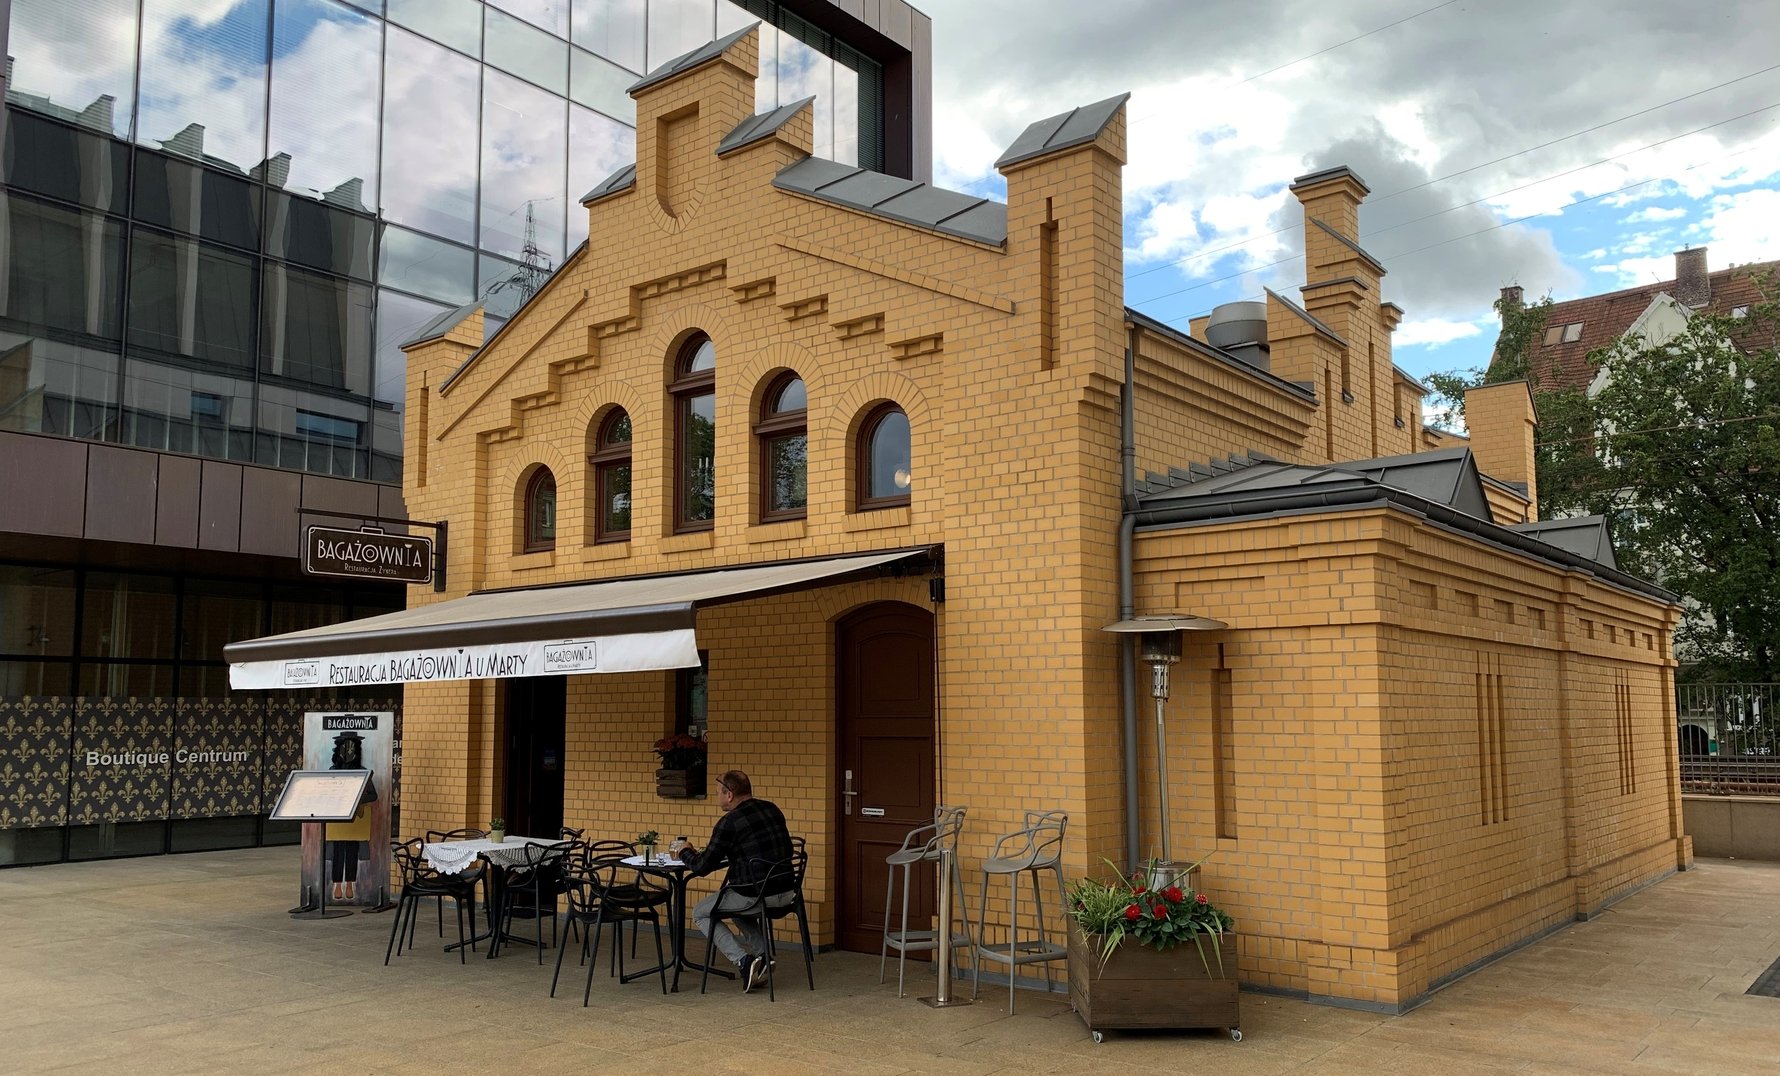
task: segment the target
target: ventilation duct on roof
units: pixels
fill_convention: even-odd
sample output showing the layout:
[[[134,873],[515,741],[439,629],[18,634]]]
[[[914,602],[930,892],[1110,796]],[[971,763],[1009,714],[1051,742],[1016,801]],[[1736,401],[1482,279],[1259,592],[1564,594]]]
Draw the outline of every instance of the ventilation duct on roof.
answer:
[[[1223,304],[1213,309],[1205,330],[1207,342],[1220,349],[1263,371],[1270,370],[1269,347],[1267,341],[1267,305],[1263,302],[1243,301]]]

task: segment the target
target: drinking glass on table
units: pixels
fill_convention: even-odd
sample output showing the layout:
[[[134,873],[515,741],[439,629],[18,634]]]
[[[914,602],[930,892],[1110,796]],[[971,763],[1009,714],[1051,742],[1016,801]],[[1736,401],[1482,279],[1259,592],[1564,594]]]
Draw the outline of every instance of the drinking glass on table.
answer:
[[[687,847],[689,843],[688,839],[685,835],[675,836],[669,847],[668,857],[674,860],[678,860],[683,849]]]

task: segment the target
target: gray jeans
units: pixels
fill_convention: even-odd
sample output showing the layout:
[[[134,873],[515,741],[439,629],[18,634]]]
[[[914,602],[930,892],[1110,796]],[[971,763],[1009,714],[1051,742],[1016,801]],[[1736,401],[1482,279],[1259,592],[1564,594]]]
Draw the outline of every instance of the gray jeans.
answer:
[[[713,939],[717,948],[734,964],[739,967],[744,956],[764,954],[766,946],[765,939],[754,920],[725,920],[735,929],[715,930],[711,915],[717,906],[718,894],[712,894],[698,903],[692,911],[693,922],[705,936]],[[746,908],[753,902],[751,898],[739,893],[731,892],[723,895],[725,911]],[[783,908],[793,903],[796,895],[790,892],[767,896],[766,905],[773,908]]]

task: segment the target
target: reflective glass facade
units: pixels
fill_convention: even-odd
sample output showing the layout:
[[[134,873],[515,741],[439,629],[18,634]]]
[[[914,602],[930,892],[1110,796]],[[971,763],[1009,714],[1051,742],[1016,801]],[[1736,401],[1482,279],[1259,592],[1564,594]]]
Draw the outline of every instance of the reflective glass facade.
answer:
[[[487,300],[491,326],[499,325],[584,238],[580,195],[630,160],[634,147],[628,85],[663,61],[756,20],[763,21],[758,109],[816,94],[816,154],[880,168],[882,71],[872,60],[771,0],[0,0],[0,16],[10,7],[3,186],[0,190],[0,429],[59,434],[359,479],[400,481],[404,365],[398,341],[439,312],[472,299]]]

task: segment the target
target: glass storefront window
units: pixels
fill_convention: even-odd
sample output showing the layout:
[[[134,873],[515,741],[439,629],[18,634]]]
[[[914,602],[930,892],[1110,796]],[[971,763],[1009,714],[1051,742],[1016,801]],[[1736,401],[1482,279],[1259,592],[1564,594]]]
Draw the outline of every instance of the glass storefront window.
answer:
[[[188,0],[143,0],[143,44],[140,71],[140,102],[136,138],[142,144],[244,173],[257,172],[265,160],[265,114],[269,53],[268,0],[236,0],[229,4],[195,4]]]
[[[599,111],[635,128],[635,102],[628,94],[628,87],[638,79],[636,75],[593,54],[572,48],[570,94],[574,101]],[[634,154],[634,133],[626,129],[631,138]]]
[[[72,663],[63,661],[34,661],[0,660],[0,698],[17,698],[25,696],[61,696],[71,693]]]
[[[186,579],[183,590],[181,616],[181,656],[186,659],[219,662],[223,660],[223,647],[228,643],[257,637],[261,634],[265,606],[261,584],[221,580]],[[190,688],[182,683],[181,694],[192,695]]]
[[[63,119],[93,130],[128,139],[134,94],[132,66],[136,51],[137,0],[12,0],[7,50],[11,69],[6,85],[6,103]]]
[[[360,211],[377,204],[378,103],[383,29],[376,20],[327,0],[278,0],[275,11],[269,116],[267,180],[275,186],[306,193],[329,203]]]
[[[786,33],[780,33],[776,63],[777,103],[784,104],[814,95],[816,99],[813,105],[813,156],[831,159],[834,145],[834,60]]]
[[[341,477],[366,477],[368,469],[366,428],[371,414],[368,404],[290,386],[267,383],[260,386],[255,461],[267,465]]]
[[[482,8],[475,0],[388,0],[387,15],[390,21],[406,27],[449,47],[474,57],[481,56]]]
[[[126,211],[128,201],[129,147],[106,134],[91,133],[71,124],[46,119],[19,108],[10,109],[5,127],[4,178],[6,185],[119,215]]]
[[[645,35],[647,7],[646,0],[572,0],[572,39],[574,43],[639,75],[645,73]]]
[[[120,437],[123,442],[141,447],[199,455],[218,459],[251,460],[253,455],[253,382],[250,370],[241,378],[225,372],[131,357],[126,367]]]
[[[68,656],[74,653],[74,628],[76,595],[74,574],[71,570],[8,565],[0,567],[0,654],[24,657]]]
[[[258,259],[198,242],[137,228],[132,239],[128,343],[147,352],[188,357],[237,368],[253,368],[258,285]]]
[[[0,233],[0,264],[7,276],[0,284],[0,327],[28,330],[53,330],[82,337],[117,339],[122,277],[121,227],[115,222],[90,211],[77,211],[0,191],[0,216],[4,217],[5,231]]]
[[[566,101],[490,69],[485,72],[483,100],[480,246],[487,251],[519,259],[530,244],[553,270],[563,258],[567,130]]]
[[[715,0],[649,0],[647,27],[647,71],[654,71],[668,61],[715,39]]]
[[[158,854],[166,851],[166,823],[159,821],[143,822],[121,822],[69,827],[69,860],[80,860]]]
[[[560,38],[567,38],[569,31],[569,0],[487,0],[488,4],[520,18]]]
[[[163,153],[140,149],[136,155],[134,203],[136,218],[157,226],[252,251],[259,248],[263,191],[261,185],[248,179],[192,164]]]
[[[561,95],[568,91],[568,46],[565,42],[520,19],[490,7],[485,10],[484,58],[488,63]]]
[[[475,254],[472,250],[393,226],[385,226],[379,250],[378,283],[452,304],[469,303],[474,291]],[[424,320],[409,328],[417,328]]]
[[[83,605],[81,654],[86,658],[170,659],[174,657],[175,581],[171,577],[95,572],[87,575]]]
[[[615,171],[635,161],[635,140],[633,130],[599,113],[570,105],[568,192],[576,199]],[[585,236],[587,218],[577,203],[572,219],[570,240],[577,245]]]
[[[384,219],[461,242],[474,243],[477,193],[478,117],[481,106],[480,69],[475,62],[392,27],[387,32],[385,75],[381,208]]]
[[[266,267],[260,369],[266,374],[362,396],[370,395],[373,293],[370,286],[272,263]]]
[[[399,412],[405,404],[405,356],[399,345],[421,327],[452,307],[383,290],[378,295],[377,343],[372,397],[379,402],[387,404]],[[400,453],[399,441],[394,450]]]
[[[274,191],[270,195],[266,254],[322,271],[369,281],[372,274],[372,253],[376,222],[372,216],[348,211],[303,196]]]

